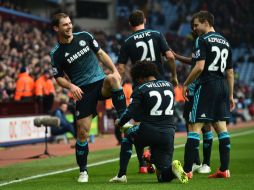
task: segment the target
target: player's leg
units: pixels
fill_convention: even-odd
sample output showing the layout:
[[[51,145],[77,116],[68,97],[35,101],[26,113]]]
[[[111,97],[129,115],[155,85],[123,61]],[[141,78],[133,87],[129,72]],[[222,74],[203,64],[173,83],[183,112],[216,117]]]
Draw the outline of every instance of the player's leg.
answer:
[[[76,159],[80,169],[80,176],[78,180],[78,182],[88,182],[87,165],[87,157],[89,152],[88,143],[87,138],[88,140],[92,119],[96,114],[96,110],[98,99],[100,98],[101,94],[101,86],[103,82],[104,81],[99,81],[92,84],[87,85],[81,88],[84,93],[81,100],[76,102],[76,111],[77,123],[76,121],[77,127],[77,131],[76,152]]]
[[[110,75],[107,75],[103,82],[102,88],[101,91],[102,96],[107,98],[112,96],[112,101],[115,108],[117,112],[118,117],[120,117],[124,112],[126,108],[126,101],[124,93],[121,85],[121,81],[114,75],[112,74],[108,74]]]
[[[188,178],[181,165],[180,161],[176,160],[175,159],[172,163],[174,148],[174,141],[175,129],[171,127],[168,134],[163,133],[165,134],[158,133],[158,135],[157,136],[154,132],[153,136],[158,138],[157,139],[157,143],[155,142],[151,142],[151,158],[156,167],[156,172],[157,178],[159,182],[169,182],[176,177],[177,178],[178,178],[181,183],[186,183],[188,182]]]
[[[194,100],[193,96],[190,96],[188,97],[189,101],[186,101],[184,106],[184,110],[183,117],[185,118],[186,128],[187,133],[188,135],[189,129],[189,118],[190,114],[193,104],[193,98]],[[192,172],[197,172],[202,165],[201,164],[199,152],[199,149],[195,149],[195,157],[194,162],[192,168]]]
[[[220,160],[221,164],[219,170],[215,173],[209,176],[209,178],[226,178],[230,177],[229,167],[230,155],[230,137],[226,127],[226,121],[221,121],[213,123],[213,126],[218,135],[219,142],[219,146]]]
[[[76,151],[76,160],[78,165],[80,169],[80,175],[78,181],[79,182],[88,182],[87,163],[87,159],[89,151],[87,138],[89,137],[89,133],[92,119],[92,115],[89,116],[81,119],[78,119],[77,122],[77,132]]]
[[[184,162],[184,170],[187,174],[190,179],[192,178],[192,166],[194,162],[196,155],[196,150],[199,149],[200,137],[200,131],[204,124],[202,123],[190,123],[189,126],[189,131],[187,137],[187,141],[185,145]]]
[[[139,126],[137,125],[133,127],[128,129],[126,132],[125,136],[122,141],[121,143],[120,158],[120,167],[117,176],[116,176],[109,180],[109,182],[127,182],[126,174],[129,161],[131,157],[132,153],[133,138],[137,140],[139,138],[137,132],[138,134]]]
[[[211,130],[211,124],[207,123],[206,123],[202,129],[203,139],[203,161],[202,166],[198,169],[198,173],[209,173],[211,172],[210,163],[211,152],[212,148],[213,140],[213,134]]]
[[[229,167],[230,153],[230,138],[229,134],[227,130],[226,123],[229,119],[230,113],[230,109],[229,98],[227,82],[224,80],[219,80],[214,82],[214,86],[213,89],[217,92],[217,96],[215,96],[216,100],[216,106],[217,104],[215,111],[215,122],[212,123],[215,130],[218,135],[219,142],[219,146],[220,160],[221,164],[219,170],[214,174],[209,176],[209,177],[214,178],[223,177],[221,178],[226,178],[230,177]]]

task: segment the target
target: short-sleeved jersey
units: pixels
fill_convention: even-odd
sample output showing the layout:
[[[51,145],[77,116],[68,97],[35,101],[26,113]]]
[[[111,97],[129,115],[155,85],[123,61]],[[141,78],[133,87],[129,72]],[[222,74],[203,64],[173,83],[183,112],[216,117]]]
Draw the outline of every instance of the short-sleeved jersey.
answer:
[[[230,69],[232,68],[232,64],[231,60],[232,54],[230,45],[228,41],[222,36],[218,33],[214,32],[208,32],[208,33],[201,36],[196,39],[195,46],[195,56],[194,56],[196,61],[203,60],[205,60],[205,65],[204,69],[200,75],[198,79],[199,84],[200,83],[205,83],[209,81],[221,79],[225,78],[225,71],[226,69]]]
[[[55,78],[64,76],[64,72],[68,76],[72,83],[80,87],[85,85],[90,84],[103,79],[105,75],[99,64],[96,54],[99,51],[100,47],[97,42],[91,34],[87,32],[81,32],[77,33],[73,33],[73,40],[68,44],[58,44],[52,49],[50,53],[51,57],[51,62],[53,69],[53,74]]]
[[[162,80],[155,80],[143,84],[135,89],[132,95],[132,100],[125,112],[120,118],[120,125],[124,124],[132,118],[136,121],[153,126],[160,131],[166,132],[169,127],[175,127],[174,118],[174,95],[173,86],[170,82]]]
[[[165,53],[165,52],[169,50],[169,47],[164,37],[159,31],[147,29],[143,29],[135,32],[127,38],[125,40],[121,47],[120,52],[120,54],[118,58],[118,63],[121,63],[126,64],[129,58],[130,58],[132,64],[136,64],[136,61],[141,61],[146,60],[151,61],[157,65],[160,73],[163,77],[164,76],[164,72],[162,62],[162,57]]]

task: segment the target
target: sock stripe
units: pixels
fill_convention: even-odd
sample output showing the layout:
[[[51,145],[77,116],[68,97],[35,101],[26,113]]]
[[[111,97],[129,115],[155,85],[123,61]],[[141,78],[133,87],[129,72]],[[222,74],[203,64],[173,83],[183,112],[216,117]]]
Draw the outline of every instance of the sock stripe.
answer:
[[[229,133],[227,132],[222,132],[218,134],[218,139],[230,138]]]
[[[208,140],[213,139],[213,134],[210,130],[209,132],[207,132],[203,134],[203,138],[204,140]]]
[[[87,145],[88,143],[88,141],[86,141],[82,143],[81,141],[77,140],[76,142],[78,145],[83,147]]]
[[[200,140],[200,134],[195,132],[188,132],[187,138],[196,139],[196,140]]]

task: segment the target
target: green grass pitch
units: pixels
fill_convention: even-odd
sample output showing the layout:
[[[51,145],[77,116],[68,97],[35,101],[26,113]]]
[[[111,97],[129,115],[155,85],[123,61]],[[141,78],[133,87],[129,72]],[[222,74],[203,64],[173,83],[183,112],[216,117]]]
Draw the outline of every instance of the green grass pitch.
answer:
[[[41,190],[83,190],[87,189],[92,190],[115,190],[122,189],[126,190],[131,189],[136,189],[143,190],[152,189],[193,190],[206,190],[210,189],[231,190],[246,190],[253,189],[254,185],[254,128],[234,130],[231,134],[231,161],[230,163],[231,179],[207,179],[208,175],[200,174],[194,174],[194,178],[187,184],[181,184],[176,180],[174,180],[170,183],[165,183],[161,184],[157,182],[155,174],[148,174],[142,175],[137,173],[138,169],[137,158],[132,158],[129,164],[128,172],[127,173],[128,183],[124,184],[112,184],[108,182],[109,179],[117,174],[119,163],[115,161],[95,166],[89,167],[89,183],[85,183],[81,184],[77,183],[78,169],[76,169],[75,159],[74,155],[63,157],[57,157],[35,161],[27,163],[16,164],[11,166],[0,168],[0,190],[28,190],[32,189]],[[114,149],[89,153],[89,164],[96,163],[107,160],[118,158],[119,152],[119,147]],[[174,154],[174,159],[178,159],[183,162],[184,147],[181,145],[185,143],[186,138],[178,138],[175,142],[176,147]],[[3,186],[4,183],[37,175],[66,169],[73,168],[71,171],[27,180],[5,185]],[[211,162],[212,172],[216,170],[219,165],[218,141],[214,140]]]

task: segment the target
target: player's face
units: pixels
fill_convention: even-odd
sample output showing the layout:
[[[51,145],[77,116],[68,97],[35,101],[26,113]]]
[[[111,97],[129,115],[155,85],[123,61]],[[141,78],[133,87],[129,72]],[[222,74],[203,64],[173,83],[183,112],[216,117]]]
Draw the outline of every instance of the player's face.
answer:
[[[193,24],[193,32],[194,32],[199,36],[206,33],[206,22],[202,23],[200,22],[198,18],[195,18]]]
[[[61,18],[59,23],[58,30],[59,31],[57,31],[59,35],[65,38],[69,38],[72,37],[73,34],[72,33],[73,26],[71,21],[69,17],[64,17],[66,18]]]

